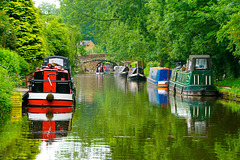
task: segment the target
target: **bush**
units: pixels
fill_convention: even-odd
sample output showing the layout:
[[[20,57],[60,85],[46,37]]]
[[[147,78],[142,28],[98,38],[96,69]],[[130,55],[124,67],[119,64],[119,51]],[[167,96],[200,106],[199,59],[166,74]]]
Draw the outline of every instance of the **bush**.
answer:
[[[11,94],[14,88],[18,86],[20,83],[20,75],[23,75],[28,73],[29,64],[21,57],[16,53],[11,51],[2,49],[0,47],[0,87],[0,119],[4,119],[3,118],[11,109],[11,99],[10,101]]]
[[[16,73],[20,75],[26,75],[28,73],[29,69],[29,64],[20,56],[16,53],[9,50],[1,49],[0,47],[0,64],[5,67],[10,75],[12,76],[16,75]]]
[[[16,84],[16,82],[10,79],[10,77],[7,70],[2,68],[1,66],[0,71],[0,87],[1,85],[0,90],[0,119],[2,119],[2,115],[3,116],[10,111],[11,107],[11,101],[10,99],[11,93],[14,88]]]

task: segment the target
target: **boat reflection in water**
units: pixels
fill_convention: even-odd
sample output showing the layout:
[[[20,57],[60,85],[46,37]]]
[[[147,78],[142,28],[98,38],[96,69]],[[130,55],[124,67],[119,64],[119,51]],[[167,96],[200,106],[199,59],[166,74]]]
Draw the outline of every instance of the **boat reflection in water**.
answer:
[[[137,81],[127,80],[128,88],[128,90],[132,93],[138,93],[139,91],[143,91],[144,89],[145,81]]]
[[[28,110],[28,118],[31,123],[31,128],[32,134],[34,139],[41,139],[48,142],[52,142],[58,138],[62,137],[66,137],[71,127],[71,122],[73,114],[73,109],[72,107],[62,108],[33,108],[29,107]]]
[[[148,85],[147,90],[150,104],[156,105],[160,105],[162,107],[166,107],[166,109],[169,105],[168,95],[168,91],[167,88],[163,88],[149,87]]]
[[[213,107],[211,107],[211,102],[215,100],[215,98],[213,97],[203,98],[205,97],[187,97],[183,98],[180,94],[175,96],[171,95],[170,94],[169,99],[171,107],[171,113],[175,114],[176,117],[183,118],[186,120],[189,135],[193,135],[206,136],[208,132],[209,122],[211,115]]]

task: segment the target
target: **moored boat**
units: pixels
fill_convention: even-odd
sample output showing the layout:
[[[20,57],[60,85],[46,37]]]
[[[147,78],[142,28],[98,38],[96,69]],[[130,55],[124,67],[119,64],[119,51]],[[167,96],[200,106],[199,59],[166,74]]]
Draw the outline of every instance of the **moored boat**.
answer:
[[[149,71],[149,75],[147,79],[147,81],[148,83],[158,87],[159,88],[168,88],[168,84],[170,79],[172,70],[170,68],[156,67],[151,67]]]
[[[105,73],[105,70],[103,64],[102,66],[99,64],[96,69],[96,72],[95,73],[99,75],[101,75]]]
[[[146,79],[145,75],[144,74],[143,69],[140,67],[133,67],[135,68],[130,68],[129,73],[127,76],[128,79],[138,81],[145,81]]]
[[[172,70],[172,74],[169,85],[169,90],[180,93],[180,94],[188,96],[195,96],[193,95],[200,96],[213,96],[217,94],[217,90],[216,87],[213,82],[211,67],[210,56],[208,55],[190,55],[187,64],[186,68],[184,67],[181,69],[174,69]]]
[[[59,56],[52,56],[44,59],[44,61],[43,65],[41,69],[35,71],[34,74],[33,78],[31,81],[31,85],[28,93],[27,104],[28,107],[32,107],[45,108],[50,106],[51,107],[60,107],[58,108],[65,107],[73,107],[75,104],[75,91],[74,84],[72,79],[71,69],[69,66],[69,62],[68,58]],[[47,62],[47,67],[46,65]]]
[[[128,74],[129,70],[128,66],[120,66],[118,74],[123,77],[126,77]]]

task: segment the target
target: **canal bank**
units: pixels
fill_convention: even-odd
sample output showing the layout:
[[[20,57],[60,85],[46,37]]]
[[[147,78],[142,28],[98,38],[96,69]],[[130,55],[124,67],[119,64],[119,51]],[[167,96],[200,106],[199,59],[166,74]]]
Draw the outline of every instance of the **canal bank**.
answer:
[[[217,85],[217,88],[222,99],[227,100],[233,101],[240,102],[240,89],[235,87],[225,86]]]

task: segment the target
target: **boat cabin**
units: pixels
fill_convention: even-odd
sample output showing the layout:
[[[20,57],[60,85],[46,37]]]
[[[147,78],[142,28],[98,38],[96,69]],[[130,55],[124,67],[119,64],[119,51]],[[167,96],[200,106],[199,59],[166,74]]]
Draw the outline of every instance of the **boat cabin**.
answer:
[[[170,68],[156,67],[151,67],[149,71],[149,75],[147,79],[147,83],[148,81],[149,83],[154,85],[160,88],[166,88],[168,87],[169,79],[170,79],[172,70]]]
[[[32,86],[31,91],[34,92],[38,93],[45,92],[64,93],[70,93],[71,89],[71,82],[68,71],[63,69],[59,69],[53,68],[54,69],[46,68],[36,71],[35,72],[32,81]]]
[[[171,79],[170,77],[169,89],[187,96],[191,95],[208,96],[212,96],[217,94],[217,90],[215,85],[214,84],[212,76],[211,66],[210,55],[190,55],[188,61],[187,59],[187,63],[186,67],[184,66],[180,69],[173,69],[172,72]]]
[[[50,56],[52,57],[48,57],[44,58],[44,62],[41,69],[35,71],[34,74],[33,78],[31,81],[31,85],[29,89],[27,101],[28,101],[27,105],[29,108],[32,107],[51,107],[74,107],[75,105],[75,89],[73,81],[73,78],[70,73],[71,73],[71,67],[70,67],[68,58],[59,56]]]
[[[186,71],[190,71],[191,72],[195,70],[211,70],[210,55],[190,55],[188,60],[187,62],[187,66]]]

